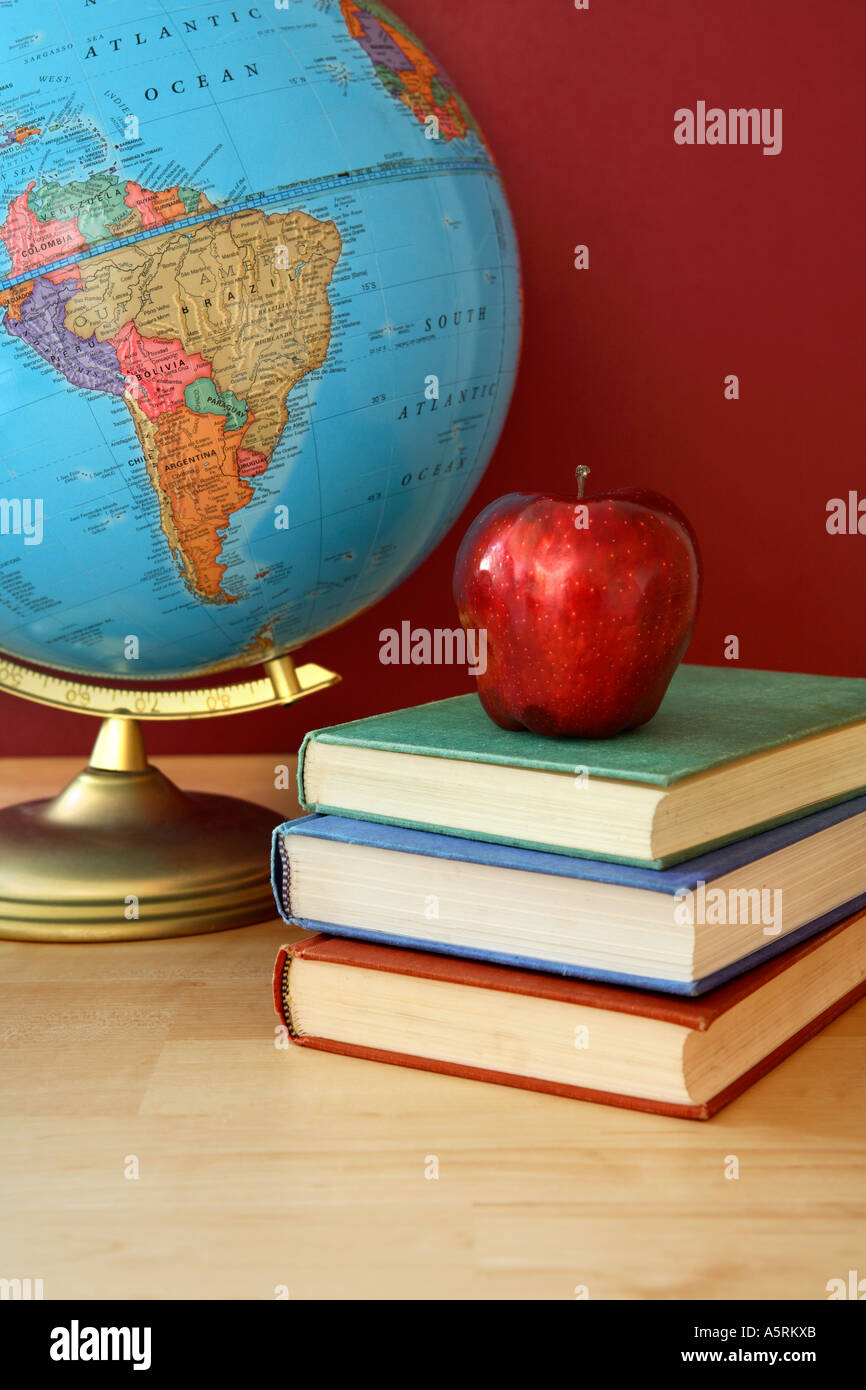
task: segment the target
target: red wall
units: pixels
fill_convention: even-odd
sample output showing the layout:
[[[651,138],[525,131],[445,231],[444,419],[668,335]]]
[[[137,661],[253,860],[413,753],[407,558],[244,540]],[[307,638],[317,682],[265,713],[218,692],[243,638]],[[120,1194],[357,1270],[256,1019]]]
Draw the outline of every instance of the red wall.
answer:
[[[704,601],[688,660],[721,665],[725,635],[738,635],[742,665],[866,676],[866,536],[826,534],[826,501],[856,488],[866,498],[864,372],[866,182],[863,176],[862,86],[866,60],[866,6],[859,0],[644,0],[590,0],[589,11],[576,11],[569,0],[395,1],[396,7],[444,62],[484,126],[505,174],[522,249],[526,312],[523,361],[510,418],[487,476],[457,526],[415,575],[376,609],[310,647],[303,655],[342,672],[342,685],[289,710],[149,730],[152,751],[294,749],[305,729],[472,688],[470,679],[451,668],[390,667],[378,663],[379,629],[406,620],[428,628],[454,625],[450,578],[456,546],[471,517],[500,492],[570,489],[576,462],[588,462],[596,487],[642,484],[669,493],[691,517],[701,538],[706,570]],[[679,147],[673,142],[674,110],[703,99],[710,105],[783,108],[783,151],[771,158],[754,147]],[[94,721],[0,697],[0,752],[10,753],[84,752],[95,732]],[[725,401],[722,381],[729,372],[740,377],[741,400]],[[590,271],[573,270],[572,247],[589,244]]]

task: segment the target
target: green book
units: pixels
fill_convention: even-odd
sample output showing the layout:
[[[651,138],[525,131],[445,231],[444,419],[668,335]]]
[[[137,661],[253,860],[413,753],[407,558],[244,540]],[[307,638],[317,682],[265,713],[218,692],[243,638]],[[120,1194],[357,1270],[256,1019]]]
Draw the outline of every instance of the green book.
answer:
[[[607,740],[559,739],[500,729],[488,718],[475,695],[455,697],[315,731],[305,738],[298,763],[301,804],[309,809],[531,848],[659,868],[847,799],[866,790],[866,680],[724,667],[680,666],[656,717],[640,728]]]

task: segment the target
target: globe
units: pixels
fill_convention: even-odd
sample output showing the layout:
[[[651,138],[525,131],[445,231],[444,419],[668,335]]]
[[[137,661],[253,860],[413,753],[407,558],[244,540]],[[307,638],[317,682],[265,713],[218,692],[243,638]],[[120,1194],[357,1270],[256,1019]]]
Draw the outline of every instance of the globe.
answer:
[[[25,662],[88,675],[154,681],[272,660],[351,618],[390,591],[427,555],[458,515],[491,457],[512,393],[521,331],[517,244],[499,173],[480,128],[445,70],[401,21],[375,0],[189,0],[85,0],[73,6],[45,0],[38,7],[6,6],[0,18],[0,650]]]

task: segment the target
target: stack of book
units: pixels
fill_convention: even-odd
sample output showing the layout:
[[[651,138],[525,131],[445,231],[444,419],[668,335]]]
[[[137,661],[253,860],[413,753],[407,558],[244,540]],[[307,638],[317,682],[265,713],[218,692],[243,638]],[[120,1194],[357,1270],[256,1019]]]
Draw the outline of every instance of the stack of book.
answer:
[[[706,1119],[866,992],[866,680],[683,665],[653,721],[610,740],[549,739],[495,727],[472,694],[311,732],[300,751],[301,804],[315,814],[281,825],[274,836],[274,889],[282,916],[316,935],[279,952],[274,1001],[291,1037],[300,1044],[344,1054],[679,1116]]]

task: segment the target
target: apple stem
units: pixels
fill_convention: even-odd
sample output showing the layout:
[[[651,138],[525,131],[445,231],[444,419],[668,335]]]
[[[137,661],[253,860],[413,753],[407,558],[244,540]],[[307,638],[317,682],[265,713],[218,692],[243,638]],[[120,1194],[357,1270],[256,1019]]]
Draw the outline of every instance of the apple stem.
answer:
[[[589,466],[585,465],[579,465],[575,471],[578,488],[578,497],[581,498],[584,496],[584,491],[586,479],[591,470]]]

